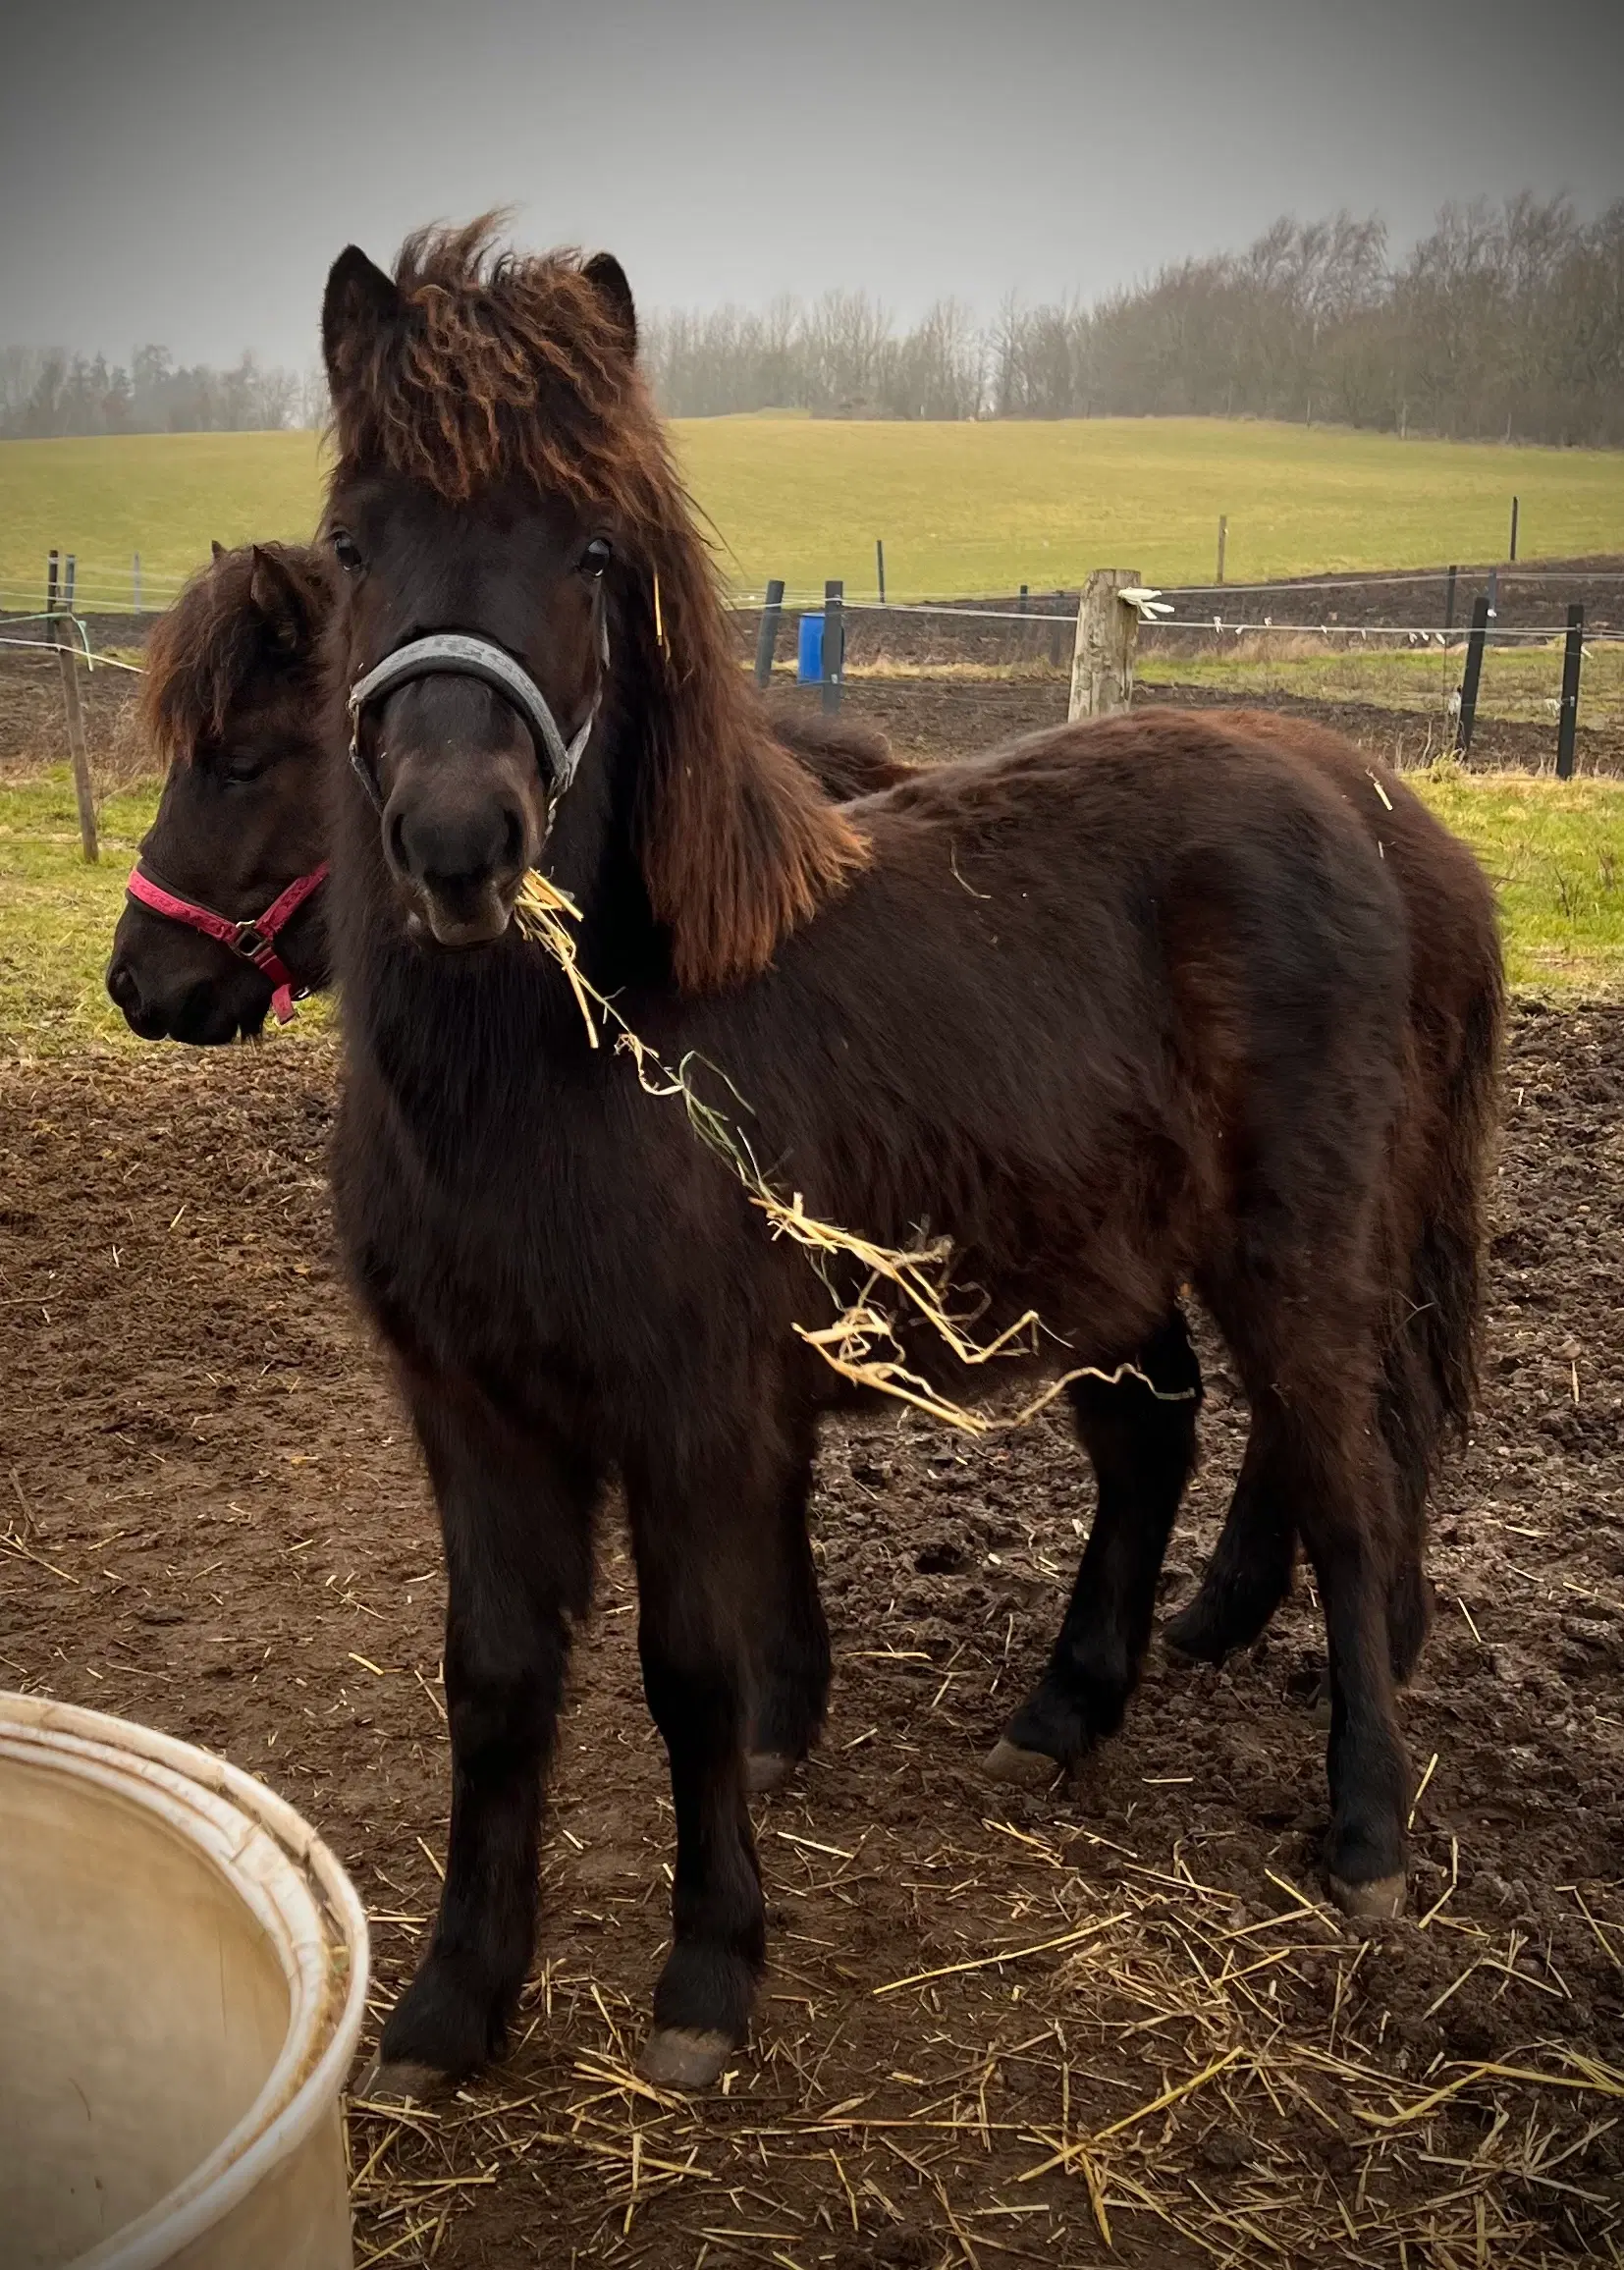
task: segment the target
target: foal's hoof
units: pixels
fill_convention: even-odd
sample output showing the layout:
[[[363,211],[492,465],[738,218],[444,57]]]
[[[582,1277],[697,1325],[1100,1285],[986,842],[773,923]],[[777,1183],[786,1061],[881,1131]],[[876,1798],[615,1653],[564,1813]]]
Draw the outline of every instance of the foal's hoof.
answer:
[[[1328,1890],[1335,1905],[1350,1919],[1364,1920],[1389,1920],[1401,1918],[1405,1912],[1407,1897],[1407,1878],[1401,1873],[1361,1883],[1351,1883],[1332,1874],[1327,1877]]]
[[[1050,1754],[1021,1748],[1006,1738],[1001,1738],[984,1761],[983,1770],[990,1779],[1002,1784],[1033,1791],[1045,1790],[1056,1784],[1066,1768]]]
[[[682,2027],[661,2027],[650,2033],[636,2064],[642,2078],[656,2086],[679,2092],[694,2092],[712,2087],[736,2052],[737,2043],[726,2032]]]
[[[416,2061],[403,2060],[386,2062],[375,2057],[352,2091],[353,2098],[370,2102],[428,2102],[449,2092],[453,2085],[450,2077],[437,2069]]]
[[[1219,1666],[1237,1645],[1222,1627],[1210,1603],[1199,1594],[1163,1626],[1162,1637],[1164,1651],[1175,1664],[1189,1666],[1201,1663]]]
[[[753,1751],[745,1755],[745,1788],[749,1795],[770,1794],[782,1790],[792,1780],[798,1760],[785,1752]]]

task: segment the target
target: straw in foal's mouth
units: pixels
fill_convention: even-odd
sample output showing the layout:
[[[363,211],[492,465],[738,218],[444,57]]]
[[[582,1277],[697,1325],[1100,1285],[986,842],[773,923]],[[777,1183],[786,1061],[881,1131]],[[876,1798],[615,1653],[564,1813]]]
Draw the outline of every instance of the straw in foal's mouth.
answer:
[[[856,1261],[867,1273],[859,1295],[820,1330],[795,1324],[795,1333],[842,1378],[906,1403],[974,1436],[1024,1426],[1074,1381],[1085,1377],[1113,1384],[1132,1378],[1162,1401],[1190,1400],[1194,1390],[1163,1391],[1138,1367],[1126,1361],[1109,1372],[1087,1365],[1068,1370],[1012,1415],[997,1418],[950,1401],[905,1366],[894,1321],[873,1302],[877,1289],[888,1282],[965,1366],[978,1366],[1002,1355],[1035,1354],[1043,1324],[1031,1309],[989,1341],[980,1341],[950,1313],[952,1243],[945,1236],[905,1250],[885,1247],[806,1213],[799,1192],[786,1199],[766,1181],[740,1129],[694,1089],[691,1068],[707,1067],[749,1108],[726,1073],[692,1053],[673,1068],[648,1047],[579,968],[571,925],[580,921],[580,909],[549,879],[534,867],[525,873],[513,912],[521,935],[550,952],[568,982],[594,1050],[601,1045],[599,1018],[618,1027],[617,1048],[632,1055],[641,1088],[651,1097],[679,1096],[696,1135],[731,1168],[752,1202],[767,1217],[773,1236],[787,1236],[813,1256],[813,1268],[839,1305],[826,1266],[838,1255]]]

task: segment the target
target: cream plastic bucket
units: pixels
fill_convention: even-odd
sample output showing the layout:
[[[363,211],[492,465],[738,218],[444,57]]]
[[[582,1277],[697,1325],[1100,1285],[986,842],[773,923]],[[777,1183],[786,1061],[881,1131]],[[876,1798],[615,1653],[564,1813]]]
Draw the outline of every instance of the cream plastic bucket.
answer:
[[[44,1700],[0,1693],[0,2270],[350,2270],[352,2259],[340,2095],[361,2026],[368,1971],[365,1914],[337,1861],[290,1807],[225,1761],[137,1725]]]

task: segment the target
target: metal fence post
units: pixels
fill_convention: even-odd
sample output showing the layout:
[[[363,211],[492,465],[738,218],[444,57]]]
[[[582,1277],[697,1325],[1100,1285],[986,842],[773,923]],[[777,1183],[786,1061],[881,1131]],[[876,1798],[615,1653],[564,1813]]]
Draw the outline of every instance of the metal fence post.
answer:
[[[1583,652],[1584,607],[1575,602],[1568,607],[1561,695],[1560,699],[1556,774],[1563,781],[1573,778],[1577,718]]]
[[[137,616],[141,613],[141,582],[140,556],[137,550],[133,556],[132,600],[132,613]]]
[[[843,579],[828,579],[825,586],[824,622],[822,647],[822,709],[828,713],[838,712],[840,704],[843,676]]]
[[[1468,642],[1456,736],[1456,750],[1463,755],[1469,752],[1473,735],[1484,653],[1490,611],[1488,596],[1475,600]]]
[[[1458,568],[1456,565],[1451,564],[1447,570],[1443,628],[1446,635],[1453,627]]]
[[[879,603],[883,608],[886,604],[886,586],[884,547],[882,539],[876,539],[877,579]]]
[[[765,603],[760,620],[754,670],[755,680],[758,686],[765,687],[770,683],[775,658],[785,593],[785,581],[774,577],[768,583]]]

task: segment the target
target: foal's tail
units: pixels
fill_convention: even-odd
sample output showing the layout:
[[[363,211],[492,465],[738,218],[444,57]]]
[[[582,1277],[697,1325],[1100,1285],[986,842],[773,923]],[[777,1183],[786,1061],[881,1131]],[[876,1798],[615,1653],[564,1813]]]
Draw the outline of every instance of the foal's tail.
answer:
[[[1392,1634],[1395,1670],[1406,1676],[1425,1635],[1428,1608],[1421,1570],[1427,1497],[1447,1444],[1464,1439],[1478,1395],[1489,1190],[1505,1007],[1504,977],[1493,913],[1485,885],[1480,919],[1452,941],[1452,986],[1423,1009],[1409,1133],[1408,1253],[1396,1256],[1380,1395],[1382,1430],[1395,1465],[1402,1531],[1400,1557],[1409,1572],[1399,1580]]]

